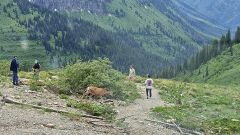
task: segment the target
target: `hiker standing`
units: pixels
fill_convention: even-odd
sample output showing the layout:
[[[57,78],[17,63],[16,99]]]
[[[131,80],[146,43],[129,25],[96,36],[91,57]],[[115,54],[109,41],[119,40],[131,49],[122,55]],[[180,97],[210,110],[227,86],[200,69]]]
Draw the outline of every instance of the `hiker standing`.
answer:
[[[152,80],[150,75],[148,75],[148,78],[145,82],[146,86],[146,90],[147,100],[150,96],[151,99],[152,95],[153,83],[153,78]]]
[[[40,65],[38,62],[38,60],[35,60],[34,64],[32,68],[32,69],[34,73],[33,78],[37,81],[39,79]]]
[[[14,56],[11,62],[10,69],[11,72],[12,70],[12,81],[13,85],[19,86],[17,85],[19,85],[18,80],[18,71],[19,65],[17,61],[17,57],[15,56]]]
[[[133,65],[130,66],[129,75],[129,80],[132,81],[135,79],[136,73],[134,67],[133,69]]]

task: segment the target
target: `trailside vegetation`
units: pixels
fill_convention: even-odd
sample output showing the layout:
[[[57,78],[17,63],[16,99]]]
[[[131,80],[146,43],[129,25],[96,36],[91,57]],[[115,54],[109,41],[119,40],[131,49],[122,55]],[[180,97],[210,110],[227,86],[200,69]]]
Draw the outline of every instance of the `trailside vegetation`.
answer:
[[[180,74],[184,74],[184,75],[188,73],[193,74],[194,71],[200,67],[200,66],[205,64],[210,60],[216,57],[226,51],[230,53],[231,56],[234,56],[233,45],[239,43],[240,35],[240,27],[238,27],[236,32],[235,35],[234,39],[231,39],[231,34],[230,30],[218,40],[216,39],[212,41],[212,44],[207,46],[203,47],[204,48],[189,59],[186,59],[182,64],[167,66],[167,67],[162,69],[158,75],[158,77],[169,78],[173,78]],[[205,70],[198,70],[198,74],[201,74],[203,71],[208,77],[208,67],[206,67]]]

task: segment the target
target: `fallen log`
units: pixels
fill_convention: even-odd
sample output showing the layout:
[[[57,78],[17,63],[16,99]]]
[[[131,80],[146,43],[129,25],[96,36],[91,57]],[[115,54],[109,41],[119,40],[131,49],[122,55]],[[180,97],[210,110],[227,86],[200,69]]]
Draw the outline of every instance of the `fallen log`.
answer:
[[[174,122],[172,122],[179,131],[182,135],[183,133],[183,132],[179,126]]]
[[[176,130],[176,127],[178,131],[182,134],[191,133],[189,134],[198,135],[205,135],[203,133],[196,131],[183,128],[181,128],[178,126],[173,122],[172,121],[173,124],[168,123],[160,121],[151,120],[147,119],[144,120],[148,121],[161,124],[167,127],[168,128],[172,128],[170,129]]]
[[[13,101],[15,100],[9,98],[5,96],[1,101],[4,103],[19,105],[25,106],[37,109],[46,110],[44,111],[59,113],[68,115],[73,113],[65,111],[61,110],[58,110],[54,109],[41,106],[39,106],[28,104],[22,103],[17,101]],[[96,116],[85,114],[77,114],[75,114],[80,116],[78,117],[82,117],[94,119],[104,120],[104,118]]]

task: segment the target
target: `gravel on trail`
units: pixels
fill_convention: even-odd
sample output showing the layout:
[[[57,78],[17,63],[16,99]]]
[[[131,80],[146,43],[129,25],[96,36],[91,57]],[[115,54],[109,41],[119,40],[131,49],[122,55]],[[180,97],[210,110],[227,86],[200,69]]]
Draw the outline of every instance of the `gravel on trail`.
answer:
[[[128,106],[124,106],[117,108],[118,112],[119,112],[117,118],[117,119],[127,123],[126,124],[128,125],[128,129],[127,129],[130,135],[176,135],[180,134],[180,133],[174,130],[167,128],[162,125],[148,121],[146,120],[153,120],[158,121],[151,114],[151,108],[162,106],[167,106],[171,105],[162,101],[157,91],[153,89],[152,98],[147,99],[145,92],[145,88],[141,86],[137,86],[140,88],[140,92],[142,96],[142,98],[137,100],[133,103]]]
[[[153,97],[149,99],[146,99],[145,94],[145,89],[141,86],[137,86],[139,87],[142,98],[136,100],[135,102],[128,105],[120,106],[116,106],[115,109],[118,113],[116,120],[116,125],[112,124],[112,126],[101,126],[90,124],[85,119],[81,118],[77,120],[73,120],[69,117],[62,115],[58,113],[49,112],[45,112],[41,110],[13,105],[8,104],[2,105],[0,103],[0,134],[9,135],[176,135],[181,134],[175,130],[167,128],[162,125],[148,121],[145,119],[154,120],[156,119],[151,115],[151,108],[159,106],[166,106],[170,105],[161,100],[156,90],[153,90]],[[16,101],[35,105],[41,103],[41,105],[55,109],[59,109],[71,112],[79,112],[79,110],[72,108],[66,107],[66,101],[51,93],[47,91],[39,92],[31,92],[27,86],[22,86],[20,87],[15,87],[11,88],[7,87],[0,87],[0,91],[2,94],[12,98]],[[107,125],[105,122],[103,125]]]

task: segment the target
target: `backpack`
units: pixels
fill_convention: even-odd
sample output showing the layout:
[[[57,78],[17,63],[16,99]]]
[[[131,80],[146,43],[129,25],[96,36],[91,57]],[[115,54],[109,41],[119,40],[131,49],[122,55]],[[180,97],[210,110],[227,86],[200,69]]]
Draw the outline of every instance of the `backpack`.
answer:
[[[147,80],[147,86],[152,86],[152,81],[151,80]]]

